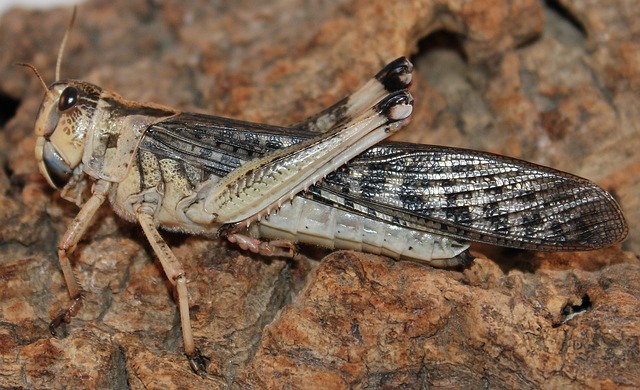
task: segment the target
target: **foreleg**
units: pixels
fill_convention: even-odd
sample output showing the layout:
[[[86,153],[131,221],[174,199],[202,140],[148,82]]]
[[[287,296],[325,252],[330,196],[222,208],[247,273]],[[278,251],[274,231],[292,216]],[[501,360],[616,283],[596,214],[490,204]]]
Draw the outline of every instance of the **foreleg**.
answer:
[[[79,241],[92,223],[93,217],[103,202],[110,187],[110,183],[99,179],[94,185],[91,198],[84,204],[58,244],[58,258],[72,303],[68,308],[52,320],[49,326],[50,331],[52,335],[56,336],[56,329],[63,323],[69,323],[72,317],[76,316],[82,305],[82,298],[81,291],[77,282],[68,256],[74,251]]]

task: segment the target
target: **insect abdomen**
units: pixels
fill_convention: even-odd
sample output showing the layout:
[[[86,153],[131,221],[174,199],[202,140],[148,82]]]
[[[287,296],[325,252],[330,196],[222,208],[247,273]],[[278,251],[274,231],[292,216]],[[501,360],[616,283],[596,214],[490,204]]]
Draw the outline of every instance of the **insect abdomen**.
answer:
[[[397,259],[403,257],[426,262],[439,266],[451,266],[457,264],[456,257],[468,248],[470,244],[458,242],[450,238],[391,224],[362,215],[344,211],[303,197],[295,197],[292,201],[284,204],[278,211],[254,226],[260,238],[275,238],[313,244],[332,249],[348,249],[383,255]]]

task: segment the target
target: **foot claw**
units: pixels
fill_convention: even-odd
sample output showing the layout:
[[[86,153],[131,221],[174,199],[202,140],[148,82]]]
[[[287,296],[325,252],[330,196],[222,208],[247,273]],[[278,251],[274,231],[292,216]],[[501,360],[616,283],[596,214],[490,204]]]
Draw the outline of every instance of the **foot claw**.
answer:
[[[66,310],[60,314],[53,319],[50,323],[49,326],[49,330],[52,336],[57,337],[57,328],[64,323],[69,323],[70,321],[70,316],[68,310]]]
[[[79,296],[73,299],[73,303],[64,311],[57,316],[50,322],[49,326],[49,330],[52,336],[57,337],[57,328],[59,328],[62,323],[70,323],[72,317],[76,316],[78,312],[82,306],[82,298],[83,297]]]
[[[204,378],[206,375],[206,369],[207,365],[210,361],[210,358],[203,356],[197,347],[192,355],[186,354],[191,368],[196,374]]]

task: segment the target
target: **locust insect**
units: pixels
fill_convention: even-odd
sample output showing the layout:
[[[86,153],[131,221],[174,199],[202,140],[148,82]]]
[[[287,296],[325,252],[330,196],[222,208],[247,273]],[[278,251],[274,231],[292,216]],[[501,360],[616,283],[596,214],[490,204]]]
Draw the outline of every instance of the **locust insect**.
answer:
[[[194,344],[189,315],[187,274],[159,233],[157,228],[228,239],[244,249],[270,256],[295,257],[295,243],[308,243],[334,249],[348,249],[419,261],[438,267],[464,265],[470,260],[467,250],[471,241],[538,251],[566,251],[589,250],[612,245],[626,237],[627,227],[620,208],[611,195],[590,181],[560,171],[500,155],[448,147],[383,141],[410,121],[413,100],[408,90],[413,65],[404,57],[391,62],[356,92],[316,115],[290,127],[278,127],[180,111],[157,105],[132,102],[88,82],[58,79],[64,37],[56,69],[56,82],[47,87],[45,94],[35,123],[36,155],[40,171],[52,186],[62,191],[60,195],[82,207],[58,245],[58,258],[73,303],[50,324],[52,332],[63,322],[69,322],[82,306],[81,294],[68,257],[91,224],[92,217],[107,198],[118,215],[141,226],[165,272],[177,292],[185,352],[194,371],[204,376],[207,363]],[[81,196],[90,187],[90,198]]]

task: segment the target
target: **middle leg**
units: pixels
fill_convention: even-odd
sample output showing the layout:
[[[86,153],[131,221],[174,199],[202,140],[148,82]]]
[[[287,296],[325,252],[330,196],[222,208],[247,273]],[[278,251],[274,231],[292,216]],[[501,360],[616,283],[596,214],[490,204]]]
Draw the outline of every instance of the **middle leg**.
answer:
[[[137,209],[137,218],[147,238],[159,260],[168,279],[176,289],[178,297],[178,306],[180,314],[182,333],[185,353],[189,361],[190,366],[195,373],[205,377],[206,371],[206,358],[201,355],[199,350],[195,346],[190,318],[186,275],[183,266],[173,253],[171,249],[158,232],[153,219],[153,211],[151,207],[144,204]]]

